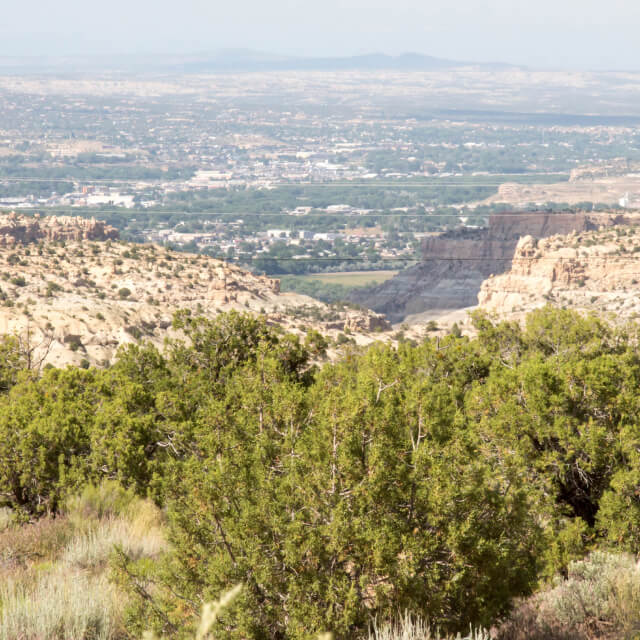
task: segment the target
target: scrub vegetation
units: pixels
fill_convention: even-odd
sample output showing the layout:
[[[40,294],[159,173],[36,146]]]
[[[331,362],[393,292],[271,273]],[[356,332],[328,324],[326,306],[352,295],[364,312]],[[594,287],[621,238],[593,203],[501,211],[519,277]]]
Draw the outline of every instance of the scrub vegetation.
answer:
[[[196,635],[204,606],[239,584],[242,588],[216,616],[207,633],[219,638],[302,639],[329,632],[336,638],[423,639],[460,635],[478,640],[492,634],[504,638],[626,638],[640,630],[640,574],[635,561],[640,539],[640,359],[638,326],[614,327],[594,317],[548,308],[531,313],[523,327],[474,315],[477,337],[451,336],[347,350],[341,361],[315,365],[322,343],[301,340],[253,316],[230,312],[212,320],[182,312],[173,321],[185,338],[168,341],[163,352],[146,343],[124,347],[112,367],[29,370],[13,337],[4,339],[0,375],[0,638],[132,638],[151,631],[159,637],[186,638]]]

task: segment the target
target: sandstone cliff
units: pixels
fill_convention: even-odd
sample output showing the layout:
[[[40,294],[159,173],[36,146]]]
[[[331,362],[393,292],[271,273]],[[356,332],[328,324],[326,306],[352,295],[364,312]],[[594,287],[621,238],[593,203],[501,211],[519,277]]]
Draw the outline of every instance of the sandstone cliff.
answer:
[[[540,238],[554,234],[593,229],[631,222],[634,217],[607,213],[510,213],[491,216],[487,228],[474,230],[464,229],[448,232],[424,240],[422,249],[423,261],[417,265],[401,272],[393,278],[377,286],[354,292],[351,296],[352,300],[384,314],[392,321],[399,322],[407,316],[430,311],[455,310],[475,305],[483,281],[491,275],[501,273],[510,268],[512,259],[519,239],[525,235]]]
[[[586,232],[554,236],[540,240],[528,236],[519,240],[509,272],[486,279],[482,285],[478,298],[480,307],[505,318],[519,318],[532,309],[549,304],[612,314],[619,318],[631,318],[640,314],[640,228],[621,226]]]

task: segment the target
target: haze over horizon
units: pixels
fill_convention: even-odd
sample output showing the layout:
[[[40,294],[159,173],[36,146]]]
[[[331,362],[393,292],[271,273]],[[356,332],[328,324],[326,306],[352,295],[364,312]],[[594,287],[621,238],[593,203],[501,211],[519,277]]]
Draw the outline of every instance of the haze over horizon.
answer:
[[[179,54],[226,49],[251,49],[286,55],[333,57],[379,52],[395,55],[410,51],[442,58],[475,62],[501,62],[540,68],[640,70],[640,51],[633,45],[640,26],[640,5],[623,0],[567,0],[563,3],[542,0],[536,3],[504,0],[460,0],[454,5],[444,0],[433,0],[427,4],[416,0],[348,0],[327,0],[321,5],[284,0],[265,3],[254,0],[240,0],[222,5],[201,0],[185,0],[178,6],[169,0],[129,2],[114,0],[107,7],[93,8],[81,0],[61,0],[56,4],[38,0],[7,5],[0,28],[0,56],[50,56],[138,54]]]

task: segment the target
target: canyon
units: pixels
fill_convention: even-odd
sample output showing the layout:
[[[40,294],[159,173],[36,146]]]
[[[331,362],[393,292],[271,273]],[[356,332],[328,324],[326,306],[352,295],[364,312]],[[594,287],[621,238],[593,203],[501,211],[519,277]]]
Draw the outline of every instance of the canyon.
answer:
[[[573,232],[579,233],[626,224],[640,223],[640,217],[630,213],[575,213],[515,212],[490,215],[487,228],[477,229],[462,228],[425,238],[422,245],[422,262],[399,273],[395,277],[377,286],[354,291],[349,299],[385,315],[391,322],[400,322],[409,317],[416,321],[424,313],[426,317],[475,306],[483,283],[486,279],[509,270],[520,238],[527,236],[537,239]]]
[[[424,239],[423,262],[378,286],[353,296],[375,310],[348,304],[329,305],[300,294],[280,292],[279,280],[251,273],[235,265],[202,255],[177,252],[152,244],[136,244],[120,241],[117,231],[98,221],[71,217],[28,218],[14,214],[0,218],[0,334],[15,335],[34,368],[50,365],[108,366],[122,345],[147,341],[161,348],[166,336],[178,335],[171,326],[174,313],[180,309],[210,317],[230,311],[264,314],[270,323],[303,337],[313,329],[329,338],[329,357],[336,357],[350,344],[365,346],[379,340],[389,342],[447,333],[455,321],[465,333],[473,332],[466,309],[477,306],[498,318],[521,320],[527,312],[546,304],[613,315],[617,319],[640,318],[640,215],[628,213],[517,213],[492,216],[487,229],[460,229]],[[394,333],[385,313],[393,322],[407,319],[400,333]],[[438,327],[424,327],[427,317],[438,319]],[[427,312],[422,319],[410,315]]]

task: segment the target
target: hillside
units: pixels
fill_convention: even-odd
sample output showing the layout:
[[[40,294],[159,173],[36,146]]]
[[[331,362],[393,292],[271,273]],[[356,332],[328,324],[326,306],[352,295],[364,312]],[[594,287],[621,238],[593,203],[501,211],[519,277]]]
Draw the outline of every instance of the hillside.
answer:
[[[506,71],[523,69],[519,65],[497,62],[488,63],[450,60],[417,53],[407,52],[396,56],[382,53],[369,53],[361,55],[316,57],[282,55],[246,49],[224,49],[216,52],[186,55],[161,55],[81,56],[47,56],[46,60],[36,57],[0,57],[0,69],[6,72],[27,71],[45,72],[62,71],[79,68],[96,72],[115,69],[130,71],[150,70],[167,72],[208,73],[233,72],[238,73],[289,71],[374,71],[378,70],[408,72],[429,72],[459,69],[470,69],[490,71]]]
[[[128,244],[117,240],[117,231],[101,223],[77,218],[27,218],[13,214],[0,217],[0,334],[16,333],[33,349],[34,360],[59,366],[66,364],[103,364],[112,361],[119,345],[143,338],[161,346],[175,310],[186,309],[211,316],[224,311],[239,310],[268,314],[270,322],[299,333],[311,326],[334,338],[347,329],[361,345],[370,342],[389,326],[382,316],[366,311],[330,306],[303,295],[279,292],[279,280],[254,275],[240,268],[206,256],[173,252],[154,245]]]
[[[556,306],[610,314],[617,318],[629,319],[640,317],[640,300],[637,295],[640,281],[640,226],[617,226],[612,228],[559,235],[537,240],[530,236],[523,237],[518,243],[510,269],[503,274],[490,277],[483,283],[478,297],[480,307],[501,317],[519,317],[531,310],[549,304]]]

